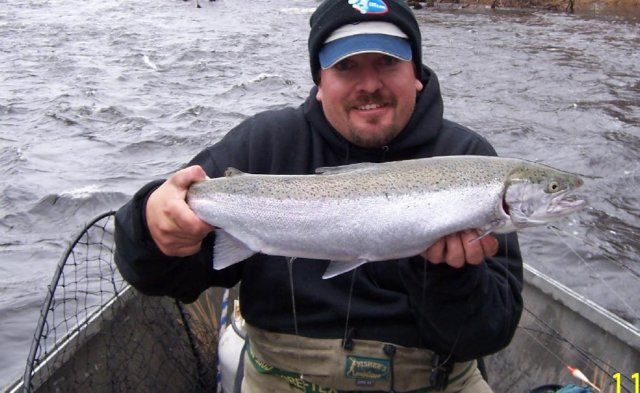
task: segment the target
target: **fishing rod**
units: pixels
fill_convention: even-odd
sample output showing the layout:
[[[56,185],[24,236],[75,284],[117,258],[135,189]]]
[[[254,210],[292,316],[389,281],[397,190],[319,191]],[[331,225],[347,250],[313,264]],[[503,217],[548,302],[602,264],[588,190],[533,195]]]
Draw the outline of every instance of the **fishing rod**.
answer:
[[[614,289],[603,279],[602,279],[598,273],[594,271],[591,265],[587,263],[585,259],[567,242],[563,238],[560,234],[561,233],[569,234],[565,231],[562,231],[554,225],[549,225],[548,227],[582,263],[585,267],[586,266],[603,285],[630,311],[631,315],[637,319],[640,319],[640,316],[636,310]],[[583,239],[584,244],[588,245],[590,244]],[[576,237],[576,239],[581,240],[580,238]]]
[[[633,383],[633,381],[622,373],[616,372],[615,368],[611,364],[600,358],[594,355],[586,349],[581,347],[564,336],[532,311],[525,307],[524,310],[540,325],[543,330],[536,329],[532,327],[521,327],[522,331],[528,335],[533,340],[548,353],[561,363],[569,372],[572,376],[586,383],[600,391],[602,391],[579,370],[569,365],[569,362],[534,335],[533,333],[543,334],[557,342],[564,343],[568,345],[572,350],[579,354],[582,359],[604,375],[608,376],[609,385],[616,380],[615,374],[629,383]],[[625,392],[632,393],[628,388],[620,383],[619,387]]]
[[[633,268],[608,254],[610,252],[602,247],[595,244],[591,242],[586,239],[564,230],[555,225],[551,224],[547,226],[547,228],[561,233],[581,242],[585,245],[595,249],[603,251],[602,257],[608,261],[613,263],[622,268],[626,270],[634,276],[640,280],[640,272],[636,272]]]

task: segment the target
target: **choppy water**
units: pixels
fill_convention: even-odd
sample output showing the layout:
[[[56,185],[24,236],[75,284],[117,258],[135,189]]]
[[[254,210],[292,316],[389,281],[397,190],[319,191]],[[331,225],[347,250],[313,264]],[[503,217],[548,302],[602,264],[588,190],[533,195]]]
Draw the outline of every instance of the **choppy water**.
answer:
[[[55,264],[70,238],[96,214],[119,206],[146,181],[169,174],[248,115],[260,110],[300,104],[311,87],[306,48],[309,14],[317,4],[315,0],[219,0],[196,9],[194,2],[170,1],[151,2],[108,0],[67,1],[55,0],[13,2],[0,0],[0,295],[0,388],[22,371],[41,304]],[[501,155],[531,159],[598,178],[589,180],[585,190],[592,208],[560,226],[581,241],[565,235],[561,241],[550,229],[533,229],[521,235],[526,261],[640,326],[640,110],[640,30],[638,17],[587,14],[573,16],[535,12],[430,9],[417,11],[424,37],[424,60],[439,74],[445,97],[445,114],[489,137]]]

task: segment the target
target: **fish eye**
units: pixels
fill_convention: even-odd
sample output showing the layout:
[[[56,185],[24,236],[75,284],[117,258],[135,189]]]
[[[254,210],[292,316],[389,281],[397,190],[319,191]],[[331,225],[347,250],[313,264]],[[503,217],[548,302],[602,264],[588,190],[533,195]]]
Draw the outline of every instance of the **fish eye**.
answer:
[[[552,193],[553,193],[557,192],[561,190],[561,186],[559,182],[554,180],[553,180],[549,182],[547,186],[547,192]]]

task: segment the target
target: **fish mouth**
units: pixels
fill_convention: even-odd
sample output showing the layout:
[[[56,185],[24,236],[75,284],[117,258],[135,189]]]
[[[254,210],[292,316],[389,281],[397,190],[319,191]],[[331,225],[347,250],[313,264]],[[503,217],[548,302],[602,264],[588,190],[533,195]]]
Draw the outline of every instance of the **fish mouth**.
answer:
[[[581,210],[587,206],[587,200],[581,199],[577,196],[568,194],[565,191],[552,199],[548,207],[547,212],[551,215],[559,216],[563,216],[568,215]]]
[[[587,201],[567,192],[571,190],[565,190],[554,195],[547,195],[540,200],[535,204],[528,204],[526,200],[522,203],[510,206],[507,199],[503,198],[502,207],[502,213],[507,215],[514,230],[530,227],[543,225],[563,218],[581,210],[587,205]]]

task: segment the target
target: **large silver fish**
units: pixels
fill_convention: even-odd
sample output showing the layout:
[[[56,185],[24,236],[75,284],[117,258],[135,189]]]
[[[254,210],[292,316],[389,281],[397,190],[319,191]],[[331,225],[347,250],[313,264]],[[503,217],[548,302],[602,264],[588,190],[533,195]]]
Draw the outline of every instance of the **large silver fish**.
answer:
[[[216,227],[213,267],[221,269],[243,260],[256,253],[328,260],[332,261],[323,277],[329,278],[350,270],[364,263],[418,255],[443,236],[466,229],[477,229],[481,234],[503,233],[548,223],[580,210],[587,203],[569,195],[583,183],[579,176],[543,165],[518,159],[481,156],[445,156],[439,157],[375,164],[368,163],[318,169],[317,175],[259,175],[243,173],[232,168],[228,169],[225,177],[206,180],[192,185],[187,196],[188,204],[202,220]]]

